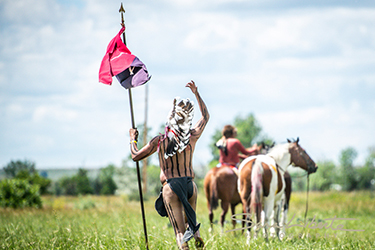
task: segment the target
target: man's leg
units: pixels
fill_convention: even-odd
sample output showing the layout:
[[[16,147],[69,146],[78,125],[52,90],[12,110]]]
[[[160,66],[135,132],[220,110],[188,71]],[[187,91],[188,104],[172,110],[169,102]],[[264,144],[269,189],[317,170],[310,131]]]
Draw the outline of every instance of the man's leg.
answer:
[[[195,212],[196,210],[197,195],[198,193],[197,191],[197,187],[194,181],[193,184],[194,187],[192,196],[188,200],[190,204],[194,210]],[[200,236],[199,228],[194,235],[195,240],[195,244],[196,248],[202,248],[204,247],[204,243],[202,238]],[[186,222],[186,226],[188,225]],[[198,226],[198,221],[197,224]],[[187,223],[187,220],[186,221]]]
[[[173,226],[177,243],[177,244],[180,249],[188,249],[188,245],[187,243],[182,246],[181,245],[181,241],[186,229],[185,226],[184,215],[183,210],[183,206],[178,197],[172,190],[169,185],[165,185],[163,188],[163,197],[165,205],[171,225]]]

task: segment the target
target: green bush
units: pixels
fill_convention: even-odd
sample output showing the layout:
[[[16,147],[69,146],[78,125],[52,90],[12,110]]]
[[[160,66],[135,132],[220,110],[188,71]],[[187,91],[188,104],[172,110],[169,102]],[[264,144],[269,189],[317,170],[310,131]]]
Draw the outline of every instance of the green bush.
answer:
[[[39,192],[39,185],[31,185],[27,180],[15,179],[5,179],[0,182],[0,206],[3,207],[21,208],[28,207],[32,207],[41,208],[42,206],[41,198]]]
[[[69,195],[73,196],[80,195],[93,194],[94,190],[87,175],[88,171],[80,168],[77,174],[71,177],[66,176],[59,179],[58,184],[55,185],[55,191],[57,195],[61,194],[62,195]]]
[[[21,179],[26,180],[32,185],[39,185],[40,189],[39,191],[41,195],[49,194],[48,189],[51,184],[51,180],[41,176],[36,172],[33,172],[31,175],[28,171],[24,170],[21,170],[16,174],[15,179]]]

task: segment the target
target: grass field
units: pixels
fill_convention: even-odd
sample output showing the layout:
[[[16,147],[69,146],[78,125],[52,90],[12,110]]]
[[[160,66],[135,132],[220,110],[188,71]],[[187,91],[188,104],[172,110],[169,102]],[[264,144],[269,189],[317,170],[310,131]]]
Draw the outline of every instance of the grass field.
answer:
[[[104,197],[89,196],[85,197],[43,197],[44,209],[26,209],[20,210],[0,209],[0,249],[135,249],[145,249],[144,242],[142,221],[139,202],[135,201],[127,201],[125,197]],[[287,237],[282,241],[271,239],[267,244],[262,236],[252,240],[250,246],[246,245],[246,240],[241,231],[226,233],[221,233],[220,225],[214,224],[214,233],[209,233],[208,212],[203,192],[200,192],[198,203],[198,221],[202,223],[201,232],[206,244],[206,249],[353,249],[375,249],[375,194],[371,192],[354,192],[350,193],[340,192],[310,193],[308,219],[315,217],[315,221],[320,222],[330,218],[352,218],[357,220],[346,220],[334,221],[331,227],[311,229],[294,226],[287,229]],[[168,219],[160,217],[154,209],[154,198],[145,202],[147,226],[150,249],[177,249],[173,231],[169,224]],[[306,193],[293,193],[289,213],[289,220],[295,215],[291,224],[303,224],[305,209]],[[341,223],[345,229],[364,230],[360,232],[352,232],[332,229],[340,229]],[[231,229],[230,216],[227,217],[226,231]],[[219,208],[215,213],[215,220],[219,220],[220,212]],[[194,250],[194,239],[190,245]],[[239,204],[237,210],[238,214],[241,209]]]

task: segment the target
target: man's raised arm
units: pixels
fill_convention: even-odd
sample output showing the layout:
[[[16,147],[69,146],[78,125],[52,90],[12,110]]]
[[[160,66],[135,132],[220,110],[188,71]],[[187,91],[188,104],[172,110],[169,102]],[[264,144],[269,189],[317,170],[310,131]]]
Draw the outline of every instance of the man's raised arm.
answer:
[[[191,135],[196,137],[199,138],[203,131],[209,119],[209,113],[207,108],[199,93],[195,84],[194,81],[190,81],[192,82],[187,83],[186,87],[189,87],[191,90],[194,95],[195,93],[196,100],[197,98],[198,103],[202,116],[192,130],[192,131]]]

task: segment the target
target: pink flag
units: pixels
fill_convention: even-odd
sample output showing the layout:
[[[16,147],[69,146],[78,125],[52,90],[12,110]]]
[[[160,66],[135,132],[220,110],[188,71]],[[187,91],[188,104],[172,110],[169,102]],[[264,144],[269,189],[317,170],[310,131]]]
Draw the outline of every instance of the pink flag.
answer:
[[[109,44],[105,55],[101,63],[99,71],[99,81],[105,84],[112,85],[112,77],[115,76],[124,88],[128,89],[145,84],[150,78],[146,67],[136,56],[132,54],[127,47],[122,41],[120,35],[124,32],[125,28],[124,26],[117,35],[111,40]]]

